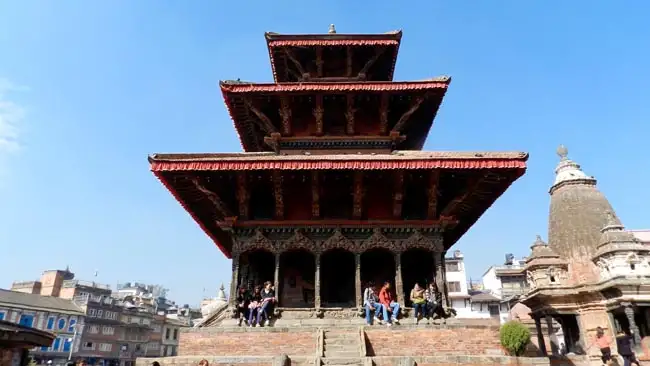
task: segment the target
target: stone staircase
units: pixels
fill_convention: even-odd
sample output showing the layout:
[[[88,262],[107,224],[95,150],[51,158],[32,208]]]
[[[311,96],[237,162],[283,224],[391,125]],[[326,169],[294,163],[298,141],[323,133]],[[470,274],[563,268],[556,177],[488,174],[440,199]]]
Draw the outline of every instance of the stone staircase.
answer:
[[[362,345],[363,333],[360,329],[347,329],[332,329],[323,331],[322,340],[322,356],[321,360],[323,365],[332,366],[364,366],[365,362],[365,340]]]

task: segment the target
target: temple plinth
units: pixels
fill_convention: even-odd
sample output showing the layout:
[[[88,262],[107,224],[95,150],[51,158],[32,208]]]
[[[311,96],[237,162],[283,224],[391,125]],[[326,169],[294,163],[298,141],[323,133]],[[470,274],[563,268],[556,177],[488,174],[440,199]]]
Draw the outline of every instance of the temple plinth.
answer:
[[[408,293],[415,283],[436,282],[448,307],[444,258],[446,253],[509,186],[526,171],[526,152],[431,152],[421,151],[451,79],[445,76],[410,82],[393,82],[393,73],[402,33],[359,35],[338,34],[332,26],[328,35],[283,35],[267,32],[266,37],[275,83],[264,84],[239,81],[224,81],[219,84],[228,110],[239,135],[244,153],[156,154],[150,156],[151,170],[227,257],[232,259],[231,295],[238,287],[259,285],[265,281],[273,281],[279,301],[277,311],[278,322],[288,319],[318,318],[361,321],[362,291],[367,282],[392,282],[397,300],[409,309]],[[216,326],[227,318],[224,311],[202,325]]]

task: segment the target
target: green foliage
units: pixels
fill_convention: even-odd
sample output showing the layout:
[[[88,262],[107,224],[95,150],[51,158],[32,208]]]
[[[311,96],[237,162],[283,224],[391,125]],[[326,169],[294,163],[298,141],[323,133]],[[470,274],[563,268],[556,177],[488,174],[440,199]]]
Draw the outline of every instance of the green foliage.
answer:
[[[37,361],[36,363],[35,359],[31,358],[29,360],[28,366],[37,366]]]
[[[519,356],[523,355],[530,340],[531,336],[529,329],[524,325],[517,321],[509,321],[501,326],[500,331],[500,338],[501,344],[511,356]]]

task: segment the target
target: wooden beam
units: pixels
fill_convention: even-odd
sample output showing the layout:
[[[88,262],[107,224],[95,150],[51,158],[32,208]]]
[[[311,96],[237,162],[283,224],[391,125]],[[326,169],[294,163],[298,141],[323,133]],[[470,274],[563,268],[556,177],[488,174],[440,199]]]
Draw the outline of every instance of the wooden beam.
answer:
[[[244,98],[244,102],[248,109],[254,113],[258,118],[261,123],[261,127],[263,128],[265,132],[269,134],[277,132],[276,128],[268,117],[256,107],[254,105],[251,98]]]
[[[353,48],[349,46],[347,47],[346,48],[346,53],[347,57],[346,64],[347,68],[346,73],[347,78],[352,76],[353,62]]]
[[[283,49],[288,58],[289,58],[298,70],[298,71],[302,76],[301,80],[307,80],[310,78],[310,74],[303,68],[303,66],[293,53],[289,48],[285,47]]]
[[[272,174],[273,185],[274,189],[275,207],[275,219],[280,219],[280,220],[284,218],[284,211],[283,188],[283,178],[281,170],[274,170]]]
[[[428,200],[427,219],[435,219],[437,215],[437,210],[439,191],[439,184],[440,170],[434,170],[429,173],[429,181],[427,195]]]
[[[317,47],[316,50],[316,56],[317,76],[320,78],[324,77],[323,76],[323,68],[324,62],[322,56],[323,47]]]
[[[280,98],[281,104],[280,110],[280,114],[282,121],[282,133],[286,136],[291,135],[292,112],[289,97],[283,96]]]
[[[224,217],[232,217],[233,215],[226,205],[217,193],[214,192],[205,187],[200,178],[192,176],[193,177],[188,177],[191,182],[196,189],[205,195],[208,200],[212,202],[216,209],[218,213]]]
[[[311,176],[312,198],[312,218],[320,218],[320,177],[318,171],[312,171]]]
[[[356,110],[354,107],[354,95],[348,93],[347,98],[347,108],[345,113],[346,121],[346,133],[352,136],[355,132],[355,114]]]
[[[237,195],[239,212],[239,216],[241,219],[246,220],[249,218],[249,204],[250,196],[247,176],[246,172],[237,172]]]
[[[402,219],[402,211],[404,191],[404,170],[399,170],[394,172],[394,181],[393,204],[393,217],[396,219]]]
[[[360,219],[362,215],[363,211],[363,171],[354,171],[353,192],[353,218]]]
[[[392,130],[394,132],[401,132],[408,120],[411,116],[420,106],[426,98],[426,94],[418,97],[412,101],[411,105],[407,111],[403,114],[395,125]]]
[[[440,213],[440,217],[448,217],[457,216],[456,210],[460,204],[462,204],[465,200],[476,192],[480,186],[485,180],[485,175],[481,175],[479,176],[474,176],[470,178],[465,188],[459,196],[453,199],[444,207]]]
[[[384,93],[379,97],[381,98],[380,105],[380,134],[385,135],[388,131],[388,118],[389,108],[390,96],[388,93]]]
[[[323,99],[322,95],[318,95],[315,97],[316,101],[315,100],[316,105],[313,111],[313,114],[315,118],[316,126],[316,135],[320,136],[321,135],[323,134],[323,118],[324,112],[323,103]]]
[[[387,47],[380,47],[382,48],[378,48],[374,56],[366,62],[366,63],[363,67],[358,74],[358,78],[361,80],[365,80],[366,79],[366,75],[370,68],[374,65],[381,55],[385,52],[386,48]]]

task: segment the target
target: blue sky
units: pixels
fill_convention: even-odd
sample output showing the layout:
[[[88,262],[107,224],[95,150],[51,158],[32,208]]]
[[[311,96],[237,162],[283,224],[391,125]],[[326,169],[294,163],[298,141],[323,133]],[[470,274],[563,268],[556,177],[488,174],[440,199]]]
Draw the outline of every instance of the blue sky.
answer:
[[[505,252],[525,255],[538,232],[546,237],[549,196],[558,144],[563,143],[588,174],[594,175],[628,228],[647,228],[650,172],[647,151],[650,111],[650,53],[647,2],[569,1],[409,1],[328,1],[324,2],[266,1],[46,1],[0,1],[0,264],[0,288],[15,280],[36,279],[43,270],[70,266],[80,278],[92,280],[96,269],[98,282],[138,281],[164,284],[178,302],[195,304],[230,280],[230,264],[149,171],[146,155],[155,152],[224,152],[242,151],[218,89],[219,79],[272,80],[263,32],[324,33],[332,22],[340,33],[371,33],[403,28],[404,36],[396,71],[397,80],[419,79],[445,74],[454,78],[425,147],[430,150],[519,150],[531,152],[528,170],[455,247],[465,252],[470,275],[477,279],[490,264],[503,262]]]

